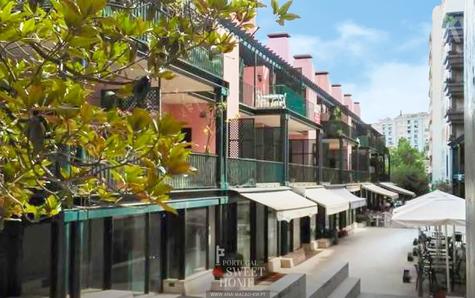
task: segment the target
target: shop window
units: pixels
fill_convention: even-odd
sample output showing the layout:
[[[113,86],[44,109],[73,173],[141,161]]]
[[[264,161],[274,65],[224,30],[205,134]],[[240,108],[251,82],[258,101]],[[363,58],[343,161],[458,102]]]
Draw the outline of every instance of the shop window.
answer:
[[[49,296],[50,281],[51,243],[51,223],[39,223],[37,224],[27,225],[24,230],[23,241],[23,245],[22,280],[22,296]]]
[[[97,219],[95,220],[90,220],[83,223],[83,246],[80,252],[81,254],[81,292],[88,292],[101,291],[103,287],[104,259],[104,219]]]
[[[142,214],[141,216],[136,216],[118,217],[113,219],[112,263],[112,289],[133,291],[134,292],[143,293],[145,288],[145,218]]]
[[[279,256],[278,255],[278,224],[276,214],[276,212],[270,208],[267,208],[267,217],[268,225],[267,223],[268,229],[267,233],[268,241],[268,259]]]
[[[250,254],[251,236],[250,213],[250,202],[243,200],[238,202],[237,219],[238,226],[237,227],[237,253],[242,255],[244,261],[250,261]]]
[[[198,209],[187,209],[185,215],[186,219],[185,224],[185,273],[186,277],[198,272],[206,270],[207,266],[207,249],[208,237],[207,208],[200,208]]]
[[[300,231],[301,227],[300,222],[300,218],[297,218],[292,221],[293,223],[293,249],[294,251],[300,248],[301,246],[301,235]]]

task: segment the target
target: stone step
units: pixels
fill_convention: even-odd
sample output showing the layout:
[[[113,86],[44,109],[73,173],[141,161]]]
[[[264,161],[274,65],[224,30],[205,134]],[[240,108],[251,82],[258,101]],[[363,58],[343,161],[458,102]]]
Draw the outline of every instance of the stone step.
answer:
[[[360,278],[355,278],[349,277],[343,281],[332,293],[328,298],[357,298],[360,294],[361,289],[360,282]]]
[[[336,264],[330,269],[320,273],[317,275],[307,275],[307,297],[314,298],[328,298],[331,293],[346,279],[349,277],[349,266],[348,262],[343,264]]]

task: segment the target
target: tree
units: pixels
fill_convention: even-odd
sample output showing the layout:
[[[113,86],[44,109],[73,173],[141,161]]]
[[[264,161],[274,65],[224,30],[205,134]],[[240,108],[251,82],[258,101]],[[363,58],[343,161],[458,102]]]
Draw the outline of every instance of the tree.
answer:
[[[425,164],[424,162],[425,158],[424,154],[412,147],[405,138],[400,139],[397,147],[390,150],[391,162],[391,181],[406,189],[413,191],[418,195],[428,192],[428,176],[425,169]]]
[[[144,202],[160,204],[167,210],[172,210],[165,204],[171,189],[169,178],[191,171],[187,159],[190,152],[181,132],[181,124],[169,116],[161,117],[157,111],[147,108],[145,99],[153,80],[173,78],[173,74],[167,67],[179,58],[186,58],[190,51],[199,47],[205,48],[212,55],[231,51],[235,45],[232,35],[222,28],[219,21],[226,20],[247,29],[252,26],[250,22],[264,3],[254,0],[168,0],[114,1],[109,3],[105,0],[70,0],[30,1],[0,0],[0,170],[2,177],[0,184],[0,218],[28,216],[32,221],[57,215],[63,208],[72,206],[74,201],[80,199],[88,204],[105,202],[110,204],[128,196]],[[106,93],[106,99],[132,97],[136,107],[127,110],[120,104],[104,109],[89,102],[90,95],[98,90],[98,86],[120,89],[116,94]],[[279,23],[298,18],[289,12],[291,0],[281,6],[274,0],[272,7]],[[126,71],[139,65],[145,69],[141,78],[130,77]],[[102,179],[100,173],[111,173],[112,179]]]

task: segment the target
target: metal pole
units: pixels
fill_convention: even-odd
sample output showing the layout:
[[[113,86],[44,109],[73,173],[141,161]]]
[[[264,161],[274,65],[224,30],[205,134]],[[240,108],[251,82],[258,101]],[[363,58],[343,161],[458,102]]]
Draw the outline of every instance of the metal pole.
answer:
[[[475,297],[475,196],[475,156],[473,152],[475,149],[475,22],[474,18],[475,8],[475,0],[465,0],[464,27],[464,32],[465,36],[464,47],[464,68],[465,76],[464,109],[465,115],[464,130],[466,148],[465,153],[465,161],[466,209],[467,219],[466,224],[467,250],[466,269],[467,273],[466,278],[466,297]]]
[[[445,251],[446,267],[446,271],[447,279],[446,277],[447,285],[447,289],[449,293],[451,292],[450,283],[450,275],[449,256],[449,249],[448,244],[449,246],[448,239],[448,234],[447,223],[445,226],[445,246],[446,244]]]

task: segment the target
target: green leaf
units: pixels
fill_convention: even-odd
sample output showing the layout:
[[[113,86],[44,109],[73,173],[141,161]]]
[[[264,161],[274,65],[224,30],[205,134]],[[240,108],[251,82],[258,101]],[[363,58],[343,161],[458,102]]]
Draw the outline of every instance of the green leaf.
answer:
[[[289,0],[280,7],[279,10],[278,9],[280,15],[284,15],[287,14],[287,13],[289,9],[292,4],[293,0]]]
[[[271,4],[273,11],[274,14],[277,14],[279,10],[279,7],[278,0],[271,0]]]

